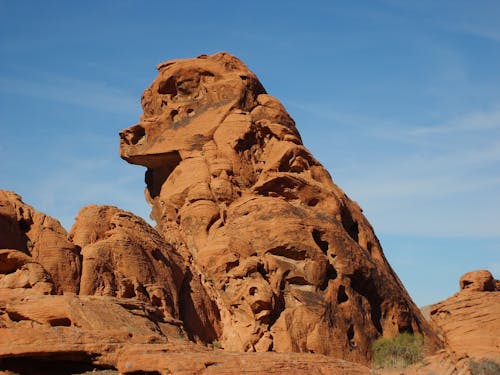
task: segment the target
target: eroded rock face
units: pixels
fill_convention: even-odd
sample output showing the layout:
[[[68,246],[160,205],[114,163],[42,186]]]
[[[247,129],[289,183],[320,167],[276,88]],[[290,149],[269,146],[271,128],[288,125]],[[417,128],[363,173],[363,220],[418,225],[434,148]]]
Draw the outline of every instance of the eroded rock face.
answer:
[[[68,238],[68,234],[58,221],[51,217],[37,211],[23,202],[20,196],[12,192],[0,190],[0,249],[14,249],[24,253],[33,259],[25,263],[31,265],[36,261],[49,274],[54,287],[54,292],[58,294],[65,292],[77,293],[79,289],[79,281],[81,269],[79,250]]]
[[[459,284],[461,290],[476,291],[493,291],[497,290],[496,281],[488,270],[480,270],[478,271],[472,271],[465,274],[460,278]]]
[[[460,279],[460,291],[447,299],[431,306],[431,320],[441,334],[449,350],[458,354],[478,359],[489,358],[500,360],[500,338],[498,334],[500,330],[500,290],[496,290],[495,280],[489,271],[482,270],[465,273]]]
[[[139,123],[121,132],[121,156],[128,162],[146,167],[146,198],[152,206],[152,216],[164,238],[176,247],[194,272],[203,276],[203,284],[220,310],[220,321],[210,322],[223,326],[219,339],[225,349],[240,351],[288,351],[330,354],[366,363],[370,356],[371,341],[382,335],[392,335],[405,331],[425,334],[431,344],[437,340],[385,258],[373,230],[357,204],[349,199],[341,189],[333,183],[329,174],[304,146],[293,121],[278,100],[267,94],[255,75],[238,59],[226,53],[166,62],[158,66],[159,75],[142,96],[143,115]]]
[[[184,277],[183,261],[175,250],[165,242],[163,238],[142,219],[130,213],[111,206],[102,206],[90,205],[80,210],[76,221],[70,233],[70,238],[81,247],[82,263],[82,272],[80,286],[80,295],[100,295],[127,298],[136,298],[140,300],[149,302],[163,311],[165,315],[178,318],[179,302],[179,293]]]

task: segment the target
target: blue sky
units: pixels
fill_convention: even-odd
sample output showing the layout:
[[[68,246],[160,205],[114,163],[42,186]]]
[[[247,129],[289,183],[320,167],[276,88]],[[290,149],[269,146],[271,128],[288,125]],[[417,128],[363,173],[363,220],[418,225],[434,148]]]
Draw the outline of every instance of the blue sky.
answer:
[[[80,207],[91,203],[116,205],[147,218],[149,209],[143,198],[143,168],[127,164],[118,157],[118,131],[136,122],[141,112],[139,97],[156,75],[155,64],[165,60],[227,51],[241,58],[260,78],[268,92],[281,100],[296,122],[306,146],[329,170],[335,180],[363,209],[383,244],[385,254],[419,306],[435,302],[457,292],[459,275],[473,269],[489,269],[500,278],[500,1],[371,0],[367,1],[182,1],[0,1],[0,187],[20,193],[26,202],[59,219],[69,230]]]

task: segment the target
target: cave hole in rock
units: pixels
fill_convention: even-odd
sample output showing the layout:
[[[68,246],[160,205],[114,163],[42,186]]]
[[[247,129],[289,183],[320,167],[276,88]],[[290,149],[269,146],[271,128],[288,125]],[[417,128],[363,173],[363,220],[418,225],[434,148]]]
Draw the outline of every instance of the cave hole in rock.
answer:
[[[160,194],[162,186],[168,177],[177,166],[182,160],[180,153],[176,151],[177,152],[172,152],[165,155],[159,155],[156,162],[154,167],[148,167],[148,168],[145,174],[145,182],[150,195],[152,199],[156,198]]]
[[[332,264],[328,264],[326,272],[325,279],[321,286],[320,285],[320,290],[324,291],[328,287],[330,279],[331,280],[335,280],[338,276],[338,274],[336,270]]]
[[[165,256],[161,251],[160,249],[156,249],[152,251],[152,255],[154,259],[163,263],[167,265],[169,264],[168,260]]]
[[[32,375],[74,375],[92,372],[102,370],[115,370],[110,366],[100,366],[92,363],[92,357],[86,353],[82,352],[56,353],[54,357],[49,358],[41,357],[32,357],[28,356],[9,358],[2,358],[0,361],[0,369],[10,371],[15,374]]]
[[[313,229],[312,232],[312,236],[315,242],[324,254],[326,254],[329,248],[329,243],[322,238],[324,233],[316,229]]]
[[[354,328],[352,324],[351,324],[348,329],[347,332],[347,338],[349,341],[353,340],[354,336]]]
[[[174,121],[175,121],[179,113],[177,110],[172,110],[170,113],[171,120]]]
[[[319,199],[315,198],[311,198],[313,199],[310,199],[307,203],[308,206],[312,207],[316,206],[319,202]]]
[[[274,196],[278,195],[283,197],[288,200],[294,200],[299,198],[297,193],[304,182],[289,176],[279,176],[271,179],[267,181],[261,186],[255,189],[256,192],[264,196]]]
[[[355,333],[353,325],[351,324],[348,329],[347,333],[347,337],[349,344],[351,348],[355,348],[356,346],[356,342],[355,344],[354,337]]]
[[[338,290],[337,297],[337,303],[340,304],[345,302],[348,301],[348,297],[345,291],[345,287],[344,285],[340,285]]]
[[[362,270],[355,270],[353,274],[350,276],[351,282],[351,288],[356,292],[363,296],[370,304],[370,313],[372,322],[374,326],[380,334],[383,334],[383,329],[380,321],[382,316],[381,309],[382,299],[378,293],[377,288],[376,282],[376,278],[364,274]]]
[[[465,289],[470,285],[474,283],[472,281],[464,280],[462,281],[463,287],[463,289]]]
[[[154,295],[152,296],[151,297],[151,304],[156,307],[160,307],[162,304],[162,302],[160,298]]]
[[[68,318],[55,318],[48,321],[48,323],[53,327],[61,326],[68,327],[72,325],[72,323],[70,319]]]
[[[310,283],[304,278],[306,277],[298,276],[295,276],[291,277],[286,280],[289,284],[302,285],[310,285]]]
[[[296,260],[296,261],[300,260],[304,260],[306,259],[307,251],[305,250],[290,246],[278,246],[276,247],[271,249],[266,252],[268,253],[277,256],[281,256],[290,259]]]
[[[20,230],[24,232],[28,232],[30,229],[31,225],[24,219],[20,219],[18,222]]]
[[[135,289],[134,286],[130,280],[124,280],[123,284],[122,282],[123,289],[121,297],[124,298],[132,298],[136,297]]]
[[[356,242],[359,242],[359,227],[357,221],[354,220],[349,210],[344,206],[341,209],[341,219],[342,225],[345,230],[350,237]]]
[[[280,292],[278,295],[274,295],[275,304],[274,308],[271,312],[269,319],[269,327],[273,326],[274,324],[279,318],[281,314],[285,309],[286,306],[284,293]]]
[[[119,133],[120,138],[125,144],[130,145],[135,145],[144,137],[146,133],[144,128],[140,125],[136,125],[134,126],[133,126],[128,129],[124,130]]]
[[[30,320],[29,318],[17,312],[13,311],[7,311],[7,315],[11,321],[16,322],[22,321],[25,320]]]
[[[164,95],[169,95],[173,96],[177,95],[177,91],[175,79],[174,77],[169,77],[167,80],[160,82],[158,89],[158,93]]]

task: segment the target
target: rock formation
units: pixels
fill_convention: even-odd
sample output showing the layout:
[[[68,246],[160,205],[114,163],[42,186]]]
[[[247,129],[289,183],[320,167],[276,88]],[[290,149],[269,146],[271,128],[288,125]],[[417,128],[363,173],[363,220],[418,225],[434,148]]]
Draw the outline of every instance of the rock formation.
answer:
[[[6,191],[0,191],[0,249],[9,249],[21,251],[30,258],[24,257],[25,264],[21,266],[23,255],[10,251],[10,255],[4,254],[2,256],[12,259],[18,259],[16,264],[20,266],[15,268],[20,273],[25,273],[26,268],[38,267],[39,272],[46,271],[50,276],[50,281],[53,285],[54,291],[58,293],[67,292],[77,293],[79,289],[79,280],[81,269],[81,264],[77,247],[68,240],[66,232],[58,221],[35,210],[31,206],[24,204],[17,194]],[[28,282],[25,286],[31,286]],[[8,279],[14,278],[9,275]]]
[[[236,351],[289,351],[328,354],[364,363],[370,359],[370,342],[382,335],[391,336],[403,331],[426,334],[429,343],[436,344],[436,339],[385,258],[372,228],[358,205],[333,183],[329,174],[304,146],[293,121],[278,100],[267,94],[257,77],[238,59],[225,52],[193,59],[169,61],[158,65],[159,75],[142,96],[143,115],[139,123],[121,132],[121,155],[128,163],[146,166],[146,198],[152,207],[151,217],[157,222],[159,233],[181,253],[190,269],[203,276],[204,285],[220,312],[220,319],[209,323],[222,329],[219,339],[225,349]]]
[[[460,291],[451,297],[431,306],[431,321],[443,337],[448,349],[460,355],[465,355],[476,359],[487,358],[495,358],[500,362],[500,289],[496,289],[496,281],[488,270],[467,272],[460,279]]]
[[[304,373],[368,374],[372,340],[404,331],[423,334],[430,348],[440,341],[423,318],[385,258],[377,238],[358,205],[333,183],[329,174],[304,146],[294,123],[278,100],[268,95],[254,74],[238,59],[225,53],[159,64],[159,76],[142,95],[143,114],[140,123],[121,132],[121,156],[131,163],[146,166],[146,197],[152,207],[152,217],[157,223],[156,229],[135,215],[112,206],[89,206],[82,208],[69,235],[58,221],[35,210],[14,193],[0,190],[0,369],[25,374],[79,373],[94,369],[117,369],[124,374],[153,373],[229,373],[253,371],[280,374]],[[463,278],[467,293],[491,287],[491,280],[481,274]]]

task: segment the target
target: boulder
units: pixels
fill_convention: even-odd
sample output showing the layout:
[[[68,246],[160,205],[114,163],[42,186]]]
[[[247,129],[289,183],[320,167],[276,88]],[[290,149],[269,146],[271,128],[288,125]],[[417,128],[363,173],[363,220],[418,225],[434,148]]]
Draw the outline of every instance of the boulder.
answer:
[[[478,291],[493,291],[497,290],[496,281],[488,270],[480,270],[478,271],[473,271],[466,273],[460,278],[459,284],[461,290]]]

